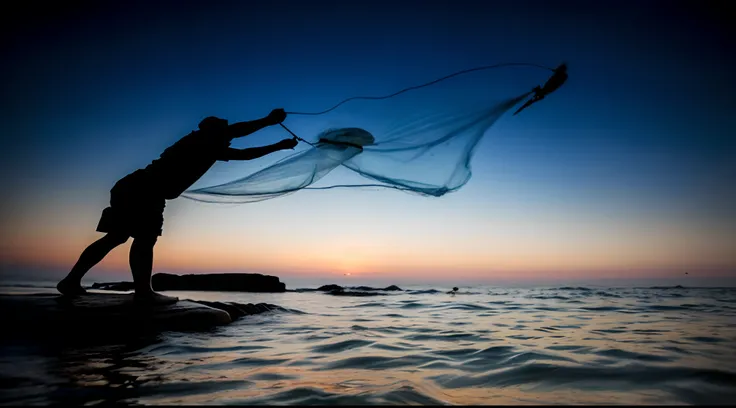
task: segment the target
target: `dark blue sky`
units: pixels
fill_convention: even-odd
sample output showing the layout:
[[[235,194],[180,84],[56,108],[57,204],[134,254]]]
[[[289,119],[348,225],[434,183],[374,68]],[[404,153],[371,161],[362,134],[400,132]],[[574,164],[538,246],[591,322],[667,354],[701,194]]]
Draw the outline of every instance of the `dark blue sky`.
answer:
[[[501,122],[501,145],[485,144],[473,164],[489,176],[474,179],[507,182],[511,191],[538,189],[550,192],[539,200],[566,201],[571,212],[616,207],[642,216],[662,212],[674,218],[696,217],[703,226],[733,224],[736,198],[732,184],[736,175],[734,47],[727,2],[453,1],[420,1],[150,2],[78,2],[5,16],[2,47],[3,133],[2,188],[12,196],[3,204],[3,225],[12,218],[33,217],[22,210],[45,199],[75,206],[85,195],[104,206],[107,191],[117,179],[155,159],[164,148],[188,132],[205,116],[216,115],[235,121],[257,118],[280,106],[292,110],[321,110],[348,96],[384,94],[462,69],[501,62],[529,62],[552,66],[567,61],[571,79],[558,93],[524,113],[523,120]],[[507,72],[509,83],[500,96],[507,96],[546,79],[545,72],[521,69]],[[284,136],[273,131],[238,145],[271,143]],[[720,236],[734,237],[732,228]]]

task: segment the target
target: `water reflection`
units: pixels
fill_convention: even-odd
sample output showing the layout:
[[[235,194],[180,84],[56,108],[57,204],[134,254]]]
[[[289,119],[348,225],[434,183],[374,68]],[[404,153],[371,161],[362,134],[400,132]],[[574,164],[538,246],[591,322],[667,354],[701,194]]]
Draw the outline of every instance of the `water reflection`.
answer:
[[[202,294],[219,301],[256,302],[265,301],[304,311],[308,314],[272,313],[247,317],[233,324],[206,332],[77,336],[66,333],[2,345],[0,376],[3,387],[2,403],[39,404],[223,404],[230,403],[258,405],[281,404],[581,404],[720,404],[736,399],[736,357],[731,350],[736,337],[736,291],[599,290],[561,289],[477,290],[478,294],[401,294],[364,299],[305,293],[273,295],[249,294]]]
[[[5,352],[2,356],[2,374],[4,382],[20,385],[8,398],[17,403],[32,404],[60,404],[83,405],[98,403],[134,404],[142,396],[141,389],[150,383],[166,381],[155,367],[164,363],[155,356],[141,353],[143,347],[162,342],[163,338],[158,335],[133,335],[111,339],[103,334],[90,333],[86,336],[61,334],[46,343],[5,344],[2,348]]]

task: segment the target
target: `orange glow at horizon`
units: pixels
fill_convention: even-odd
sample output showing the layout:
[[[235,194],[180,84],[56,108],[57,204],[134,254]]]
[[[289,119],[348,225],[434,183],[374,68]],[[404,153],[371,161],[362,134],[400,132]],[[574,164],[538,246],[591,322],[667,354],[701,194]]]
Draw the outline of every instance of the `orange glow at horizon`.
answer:
[[[602,252],[587,251],[587,256],[572,257],[560,249],[543,251],[538,248],[530,248],[531,256],[503,245],[483,254],[471,251],[442,251],[437,248],[422,250],[409,248],[383,249],[373,247],[344,249],[334,246],[333,251],[321,252],[308,246],[296,252],[289,248],[261,246],[241,247],[222,245],[200,246],[182,239],[162,239],[155,249],[154,272],[179,271],[234,271],[300,275],[305,277],[316,274],[324,275],[361,276],[409,278],[438,278],[443,277],[505,279],[533,279],[541,277],[572,278],[631,278],[639,276],[637,270],[648,270],[648,277],[666,277],[683,270],[704,269],[724,270],[730,266],[727,262],[694,265],[686,263],[664,262],[645,257],[622,259],[614,268]],[[2,259],[28,265],[70,268],[84,248],[101,234],[92,232],[78,235],[64,240],[55,240],[51,237],[32,240],[36,245],[14,245],[10,248],[3,248]],[[95,270],[108,270],[127,271],[130,240],[111,252]],[[687,258],[680,253],[682,262]],[[39,252],[45,255],[39,258]]]
[[[301,217],[293,209],[295,201],[275,200],[267,205],[240,207],[204,206],[185,201],[175,201],[167,205],[164,233],[155,248],[154,271],[233,271],[294,274],[307,277],[315,274],[356,277],[447,278],[532,279],[543,277],[577,278],[636,277],[645,269],[648,276],[670,276],[686,269],[726,270],[735,266],[733,233],[728,225],[703,225],[665,219],[633,218],[624,223],[583,213],[564,214],[547,207],[544,213],[487,212],[482,209],[453,208],[453,198],[442,201],[421,200],[408,201],[399,219],[394,212],[381,213],[383,201],[406,199],[399,196],[373,196],[375,214],[363,219],[340,209],[351,204],[348,199],[330,205],[315,195],[304,195],[299,204],[309,212],[309,217]],[[30,208],[28,217],[15,217],[7,225],[14,233],[0,246],[0,260],[21,264],[70,268],[84,248],[103,234],[93,231],[103,203],[84,202],[56,208]],[[127,270],[129,242],[112,251],[98,267],[102,270]],[[443,211],[444,217],[426,222],[428,211]]]

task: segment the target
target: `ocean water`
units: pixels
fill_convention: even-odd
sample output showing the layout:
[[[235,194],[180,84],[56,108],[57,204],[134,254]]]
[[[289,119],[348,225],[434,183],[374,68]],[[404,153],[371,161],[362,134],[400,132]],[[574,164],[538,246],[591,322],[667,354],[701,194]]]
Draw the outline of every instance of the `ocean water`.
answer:
[[[406,291],[370,297],[341,297],[318,293],[265,294],[204,292],[169,292],[181,298],[246,303],[267,302],[295,310],[245,317],[230,325],[203,332],[171,332],[76,344],[45,338],[20,344],[4,341],[0,347],[0,404],[97,403],[142,404],[253,404],[269,405],[350,404],[419,404],[423,405],[488,404],[728,404],[736,401],[736,288],[601,288],[569,287],[520,289],[484,287],[462,288],[455,296],[425,288],[405,287]],[[5,287],[4,292],[40,292],[39,288]]]

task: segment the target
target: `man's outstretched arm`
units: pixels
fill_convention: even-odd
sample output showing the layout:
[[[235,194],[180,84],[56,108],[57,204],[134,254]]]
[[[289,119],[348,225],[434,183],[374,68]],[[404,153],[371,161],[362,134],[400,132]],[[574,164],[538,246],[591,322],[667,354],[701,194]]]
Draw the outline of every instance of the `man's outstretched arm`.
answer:
[[[251,121],[240,122],[234,123],[228,126],[228,132],[230,133],[230,137],[235,138],[246,136],[269,126],[275,125],[282,122],[286,119],[286,114],[283,109],[275,109],[267,116],[263,118]]]
[[[241,149],[227,148],[219,159],[225,161],[236,160],[251,160],[256,159],[277,151],[282,150],[292,149],[299,143],[294,139],[286,139],[271,145],[261,147]]]

